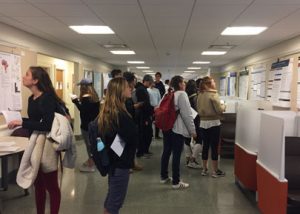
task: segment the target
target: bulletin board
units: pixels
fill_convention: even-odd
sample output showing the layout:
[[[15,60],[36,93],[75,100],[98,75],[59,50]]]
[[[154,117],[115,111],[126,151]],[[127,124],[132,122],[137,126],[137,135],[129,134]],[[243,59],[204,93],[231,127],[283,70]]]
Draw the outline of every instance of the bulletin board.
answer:
[[[0,111],[5,110],[20,110],[22,109],[21,86],[21,58],[20,56],[8,53],[0,52],[0,95],[1,99],[0,106]]]

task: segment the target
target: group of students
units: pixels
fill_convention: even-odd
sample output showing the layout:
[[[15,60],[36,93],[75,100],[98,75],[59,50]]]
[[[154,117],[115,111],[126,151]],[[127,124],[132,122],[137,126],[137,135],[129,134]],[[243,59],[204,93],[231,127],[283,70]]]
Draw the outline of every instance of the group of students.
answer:
[[[151,102],[152,91],[153,87],[158,88],[161,99],[166,92],[164,84],[160,81],[161,73],[155,73],[156,81],[149,75],[145,75],[141,84],[136,84],[136,79],[133,73],[114,70],[112,74],[114,78],[109,82],[105,94],[105,98],[101,105],[98,96],[89,80],[83,79],[80,83],[80,93],[79,98],[73,97],[72,101],[76,105],[80,112],[82,135],[87,148],[88,159],[80,167],[80,171],[92,172],[96,170],[91,156],[90,145],[88,138],[88,123],[97,118],[100,135],[106,145],[111,145],[117,133],[125,144],[124,150],[120,158],[111,150],[109,154],[111,166],[108,176],[108,192],[104,204],[104,214],[117,214],[125,199],[129,180],[130,169],[138,167],[134,157],[148,157],[152,155],[149,149],[152,138],[153,111],[159,104],[159,97],[156,91],[157,99],[155,103]],[[183,148],[184,142],[189,142],[192,137],[199,145],[203,139],[203,149],[202,153],[203,167],[202,175],[208,175],[207,161],[209,146],[212,151],[212,178],[226,175],[218,167],[218,154],[217,150],[220,132],[220,115],[224,110],[224,106],[220,104],[213,79],[209,77],[203,78],[200,87],[200,92],[192,90],[185,92],[186,88],[184,80],[181,76],[174,76],[169,84],[174,91],[174,104],[179,113],[172,129],[163,133],[163,150],[161,158],[161,183],[167,183],[171,182],[174,189],[186,188],[190,185],[180,180],[180,158]],[[55,90],[47,72],[41,67],[31,66],[23,78],[23,85],[28,88],[32,93],[28,100],[28,118],[21,121],[13,121],[8,124],[8,128],[23,127],[32,132],[36,130],[46,132],[50,132],[55,112],[69,116],[65,103],[56,95]],[[34,183],[37,214],[45,213],[46,191],[50,194],[50,210],[51,214],[59,213],[60,199],[60,190],[58,184],[57,170],[46,174],[40,169]],[[172,178],[168,174],[168,165],[171,154],[173,154],[172,167]],[[196,164],[196,155],[191,155],[188,159],[188,164]],[[197,111],[199,116],[195,120],[192,116],[191,106]],[[158,131],[156,136],[159,137]]]

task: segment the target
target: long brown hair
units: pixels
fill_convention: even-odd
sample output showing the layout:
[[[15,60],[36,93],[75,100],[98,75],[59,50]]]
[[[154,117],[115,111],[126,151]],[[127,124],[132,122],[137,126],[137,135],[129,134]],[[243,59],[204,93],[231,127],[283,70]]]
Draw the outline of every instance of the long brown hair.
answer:
[[[39,91],[45,92],[51,94],[59,103],[64,104],[65,104],[63,100],[58,97],[56,93],[49,75],[45,69],[39,66],[30,66],[29,69],[30,70],[32,74],[32,78],[38,81],[36,85]]]
[[[118,117],[118,113],[123,112],[127,113],[130,116],[126,109],[125,104],[125,100],[127,99],[123,94],[123,93],[128,85],[127,81],[123,78],[122,77],[118,77],[111,80],[110,81],[107,87],[107,90],[105,100],[103,106],[101,107],[98,122],[99,131],[104,135],[109,132],[113,130],[113,128],[119,124]]]
[[[89,95],[90,101],[96,103],[94,102],[99,102],[99,98],[96,91],[95,91],[94,87],[90,84],[86,85],[81,85],[80,88],[80,94],[79,99],[81,100],[85,95]]]

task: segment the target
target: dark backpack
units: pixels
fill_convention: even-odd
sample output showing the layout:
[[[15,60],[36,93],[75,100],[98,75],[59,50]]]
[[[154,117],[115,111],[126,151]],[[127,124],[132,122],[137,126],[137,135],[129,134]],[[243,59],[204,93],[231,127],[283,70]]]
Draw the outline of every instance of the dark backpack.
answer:
[[[176,111],[174,101],[174,92],[170,87],[167,94],[165,94],[158,108],[155,109],[155,126],[162,130],[163,131],[167,131],[173,128],[175,122],[177,118],[179,111]]]
[[[110,164],[108,152],[109,150],[109,146],[104,145],[106,146],[100,151],[99,152],[97,147],[98,140],[96,139],[100,139],[100,134],[98,130],[98,116],[97,118],[89,123],[88,127],[89,139],[91,148],[91,152],[92,158],[98,170],[102,176],[106,176],[108,173],[110,169]]]

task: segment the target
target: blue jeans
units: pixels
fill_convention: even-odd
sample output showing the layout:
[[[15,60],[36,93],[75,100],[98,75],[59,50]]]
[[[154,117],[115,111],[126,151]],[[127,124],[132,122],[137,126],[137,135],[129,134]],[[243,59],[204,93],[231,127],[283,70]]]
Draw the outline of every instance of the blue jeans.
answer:
[[[173,185],[175,185],[179,183],[180,179],[180,159],[183,148],[184,142],[184,138],[182,135],[174,133],[171,129],[170,131],[164,132],[163,133],[163,151],[161,159],[161,179],[165,179],[168,178],[168,168],[169,160],[172,153],[172,173]]]
[[[129,169],[123,169],[117,168],[113,171],[110,171],[108,175],[108,191],[105,202],[104,201],[104,206],[110,214],[118,214],[119,210],[122,206],[124,202],[126,196],[129,180]]]

